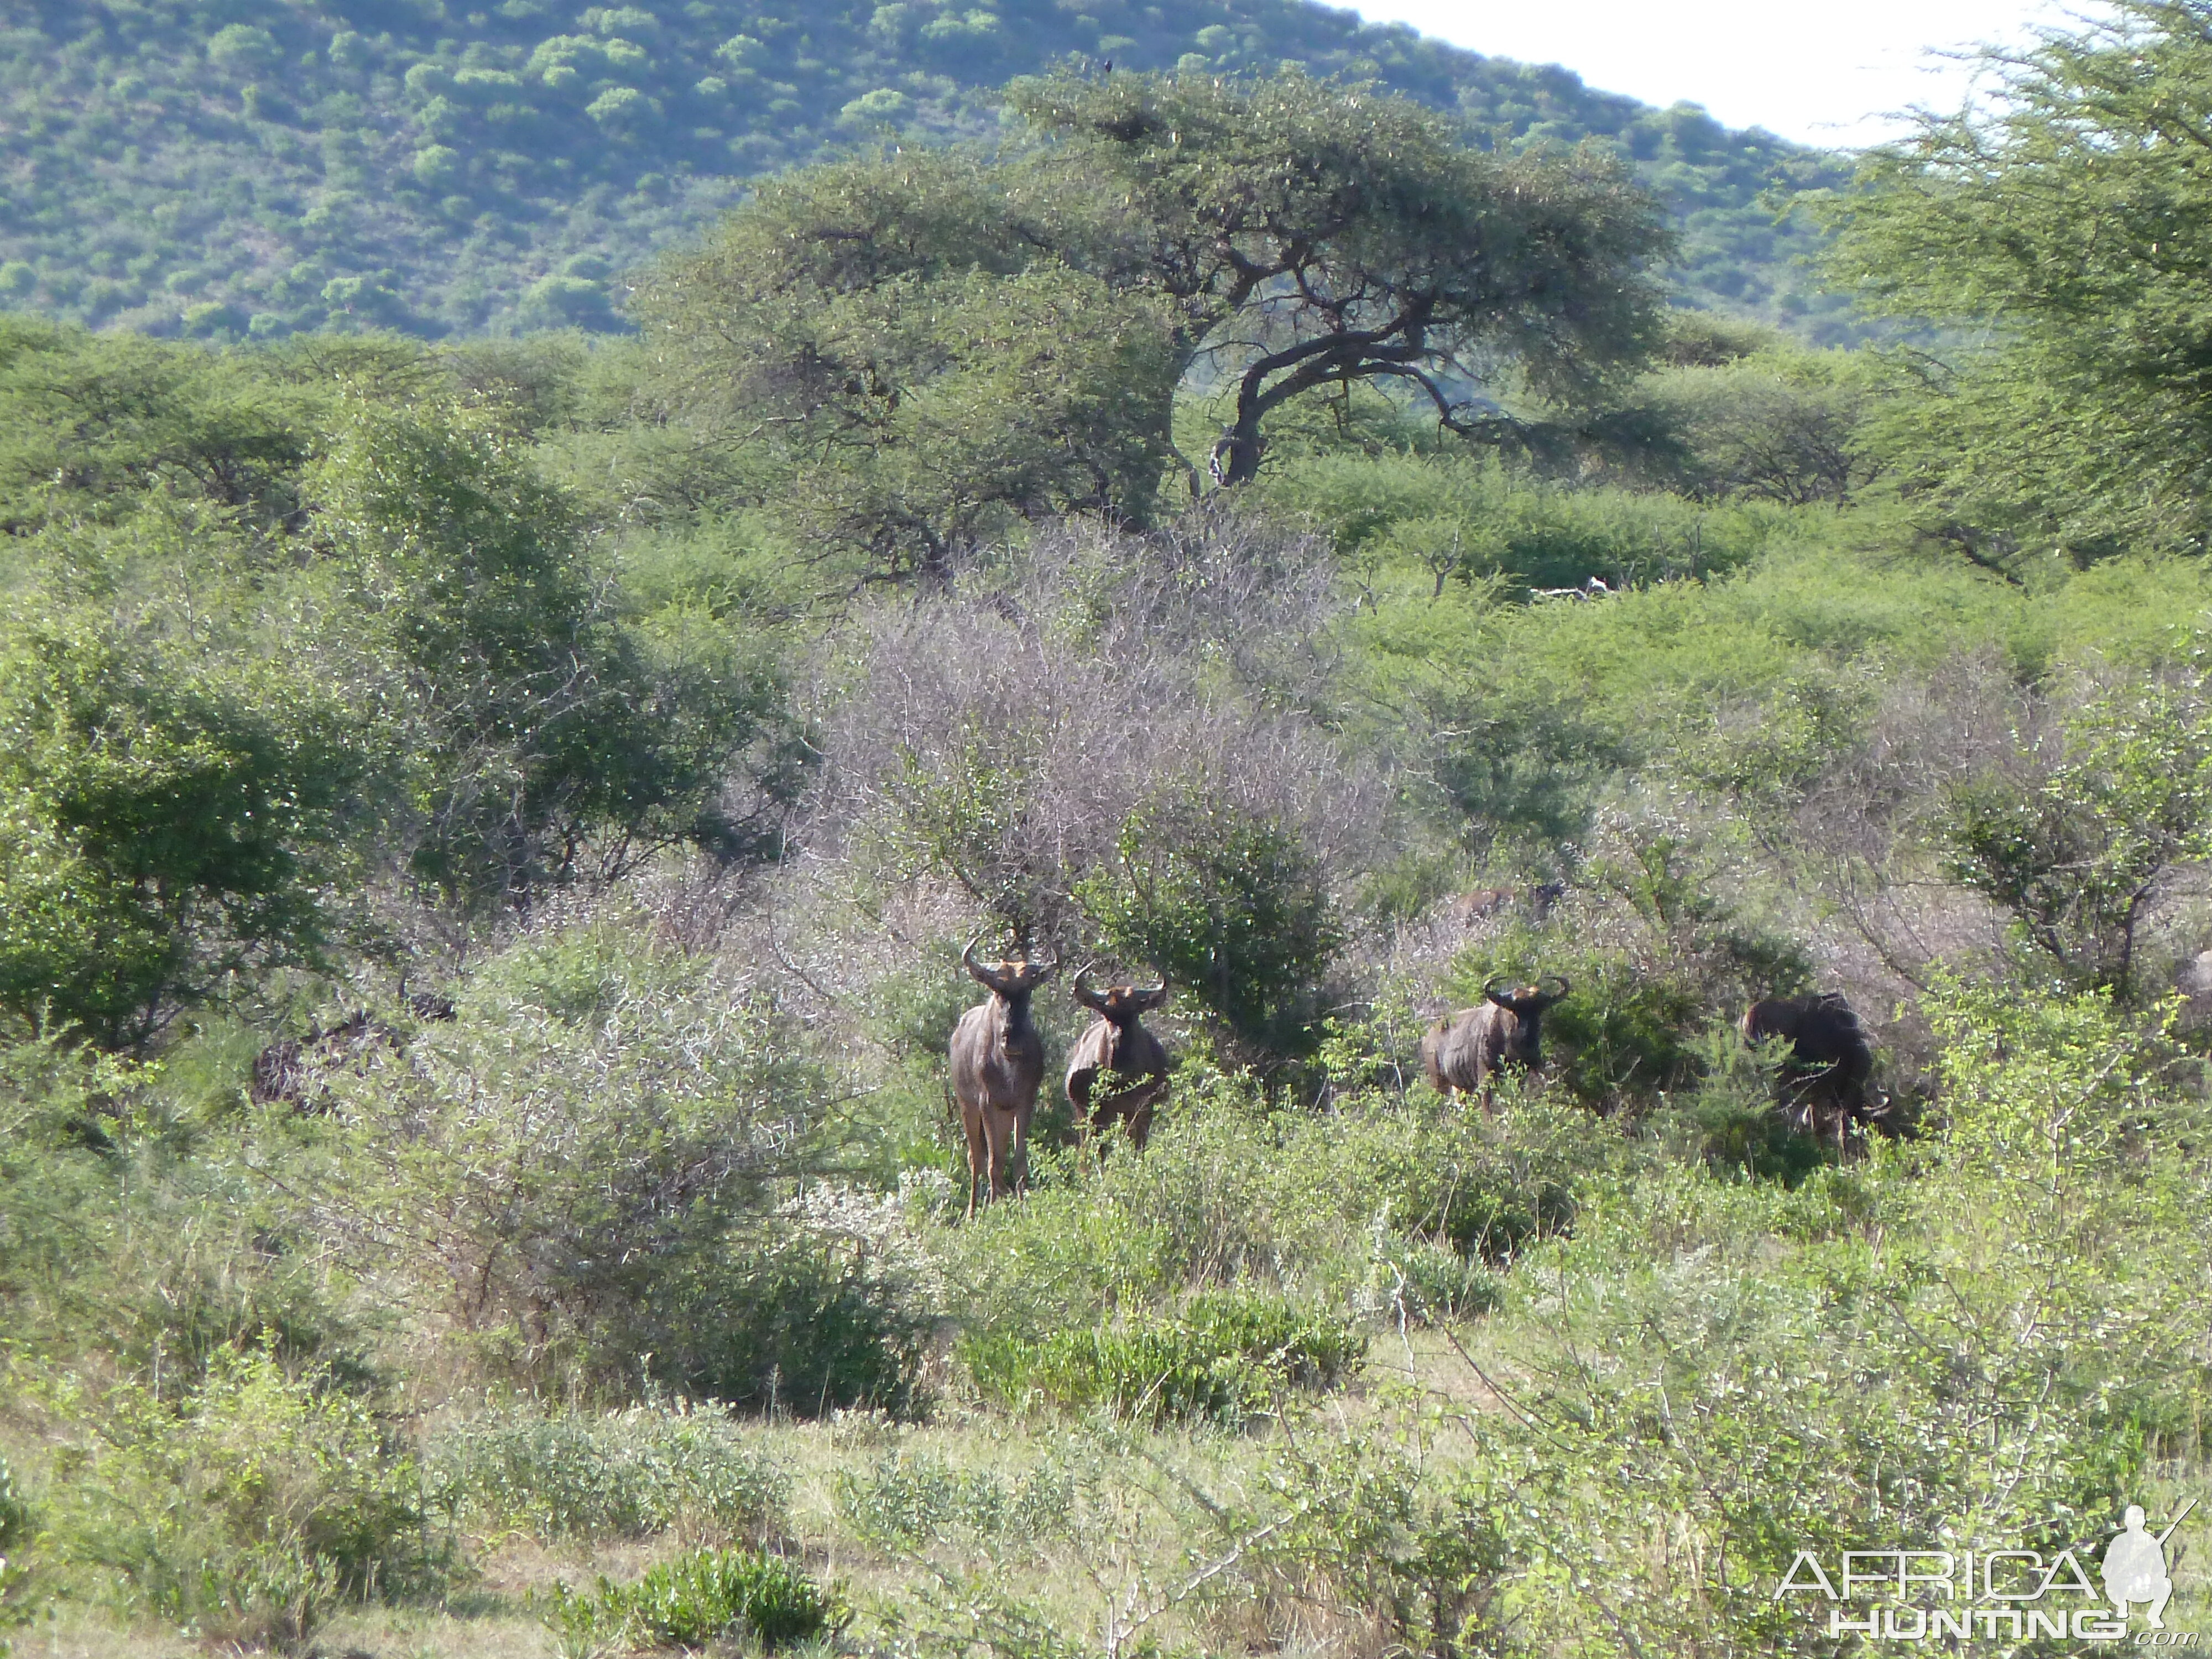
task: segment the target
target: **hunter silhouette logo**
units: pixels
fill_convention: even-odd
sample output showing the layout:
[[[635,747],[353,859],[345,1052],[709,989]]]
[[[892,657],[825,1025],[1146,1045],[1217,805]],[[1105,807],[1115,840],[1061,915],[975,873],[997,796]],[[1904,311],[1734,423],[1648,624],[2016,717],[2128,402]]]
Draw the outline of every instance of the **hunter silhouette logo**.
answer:
[[[1910,1644],[1979,1639],[2030,1640],[2044,1638],[2096,1644],[2127,1641],[2132,1607],[2142,1607],[2149,1628],[2134,1636],[2134,1645],[2196,1645],[2195,1632],[2168,1632],[2163,1616],[2174,1590],[2165,1547],[2197,1504],[2191,1498],[2160,1533],[2148,1532],[2142,1506],[2130,1505],[2099,1559],[2092,1546],[2062,1549],[2054,1556],[2020,1548],[1961,1552],[1898,1547],[1847,1550],[1831,1559],[1835,1572],[1812,1550],[1799,1550],[1775,1592],[1776,1600],[1810,1595],[1827,1603],[1827,1635]],[[2102,1596],[2088,1570],[2092,1562],[2101,1567]]]
[[[2163,1613],[2173,1589],[2166,1567],[2165,1544],[2197,1504],[2191,1498],[2161,1533],[2153,1535],[2145,1531],[2145,1512],[2140,1505],[2130,1505],[2124,1514],[2124,1530],[2112,1540],[2104,1554],[2101,1571],[2106,1594],[2122,1620],[2129,1619],[2130,1603],[2148,1603],[2148,1621],[2151,1630],[2164,1630]]]

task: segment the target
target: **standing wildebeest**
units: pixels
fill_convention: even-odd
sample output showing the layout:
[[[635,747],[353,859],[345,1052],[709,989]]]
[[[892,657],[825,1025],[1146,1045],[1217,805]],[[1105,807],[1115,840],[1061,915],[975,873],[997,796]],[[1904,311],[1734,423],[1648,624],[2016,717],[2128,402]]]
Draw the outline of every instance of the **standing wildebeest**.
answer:
[[[1431,1027],[1420,1044],[1424,1072],[1431,1086],[1442,1093],[1479,1092],[1486,1110],[1492,1105],[1492,1078],[1508,1063],[1532,1070],[1540,1065],[1540,1019],[1544,1012],[1565,998],[1572,988],[1564,975],[1544,975],[1534,984],[1502,992],[1492,981],[1484,988],[1485,1004],[1445,1016]],[[1549,994],[1540,992],[1544,978],[1558,982],[1561,990]]]
[[[1078,972],[1071,990],[1074,1000],[1099,1016],[1076,1042],[1069,1055],[1064,1088],[1079,1123],[1087,1124],[1086,1133],[1107,1131],[1116,1121],[1125,1122],[1133,1147],[1143,1150],[1156,1109],[1167,1089],[1168,1056],[1158,1039],[1138,1023],[1142,1015],[1159,1006],[1168,995],[1165,980],[1149,988],[1118,984],[1101,992],[1087,984],[1088,969]]]
[[[1788,1042],[1780,1091],[1792,1127],[1832,1142],[1840,1153],[1851,1122],[1879,1122],[1887,1115],[1888,1103],[1875,1101],[1869,1087],[1873,1066],[1873,1049],[1855,1012],[1840,994],[1820,993],[1790,998],[1771,998],[1753,1003],[1738,1027],[1747,1044]]]
[[[972,957],[980,933],[963,948],[962,966],[992,993],[989,1000],[967,1011],[958,1022],[950,1043],[950,1084],[959,1109],[967,1144],[970,1181],[968,1215],[975,1216],[978,1181],[987,1181],[990,1200],[1026,1182],[1026,1139],[1044,1068],[1043,1043],[1030,1017],[1031,995],[1057,971],[1057,962],[1040,964],[1019,959],[987,966]]]

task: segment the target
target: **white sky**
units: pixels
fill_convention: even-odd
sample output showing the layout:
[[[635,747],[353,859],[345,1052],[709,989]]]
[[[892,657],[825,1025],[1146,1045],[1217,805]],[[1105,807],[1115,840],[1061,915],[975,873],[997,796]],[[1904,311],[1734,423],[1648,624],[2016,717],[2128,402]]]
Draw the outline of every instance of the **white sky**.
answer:
[[[1358,11],[1372,21],[1407,21],[1427,34],[1485,54],[1565,65],[1592,87],[1664,106],[1680,100],[1698,103],[1729,127],[1763,126],[1782,137],[1826,147],[1866,144],[1893,135],[1903,124],[1883,115],[1918,103],[1954,110],[1968,88],[1967,68],[1929,54],[1986,41],[2016,44],[2028,39],[2033,24],[2063,25],[2081,9],[2033,0],[1354,0]]]

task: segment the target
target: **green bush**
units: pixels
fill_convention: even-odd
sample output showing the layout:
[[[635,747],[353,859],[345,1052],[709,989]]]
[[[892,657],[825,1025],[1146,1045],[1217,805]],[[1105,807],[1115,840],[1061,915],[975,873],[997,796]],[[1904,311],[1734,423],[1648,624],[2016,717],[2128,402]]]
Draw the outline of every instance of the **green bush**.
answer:
[[[1490,1160],[1438,1147],[1443,1155],[1425,1169],[1407,1160],[1391,1171],[1381,1190],[1391,1200],[1390,1212],[1395,1226],[1465,1258],[1495,1266],[1509,1262],[1534,1239],[1565,1231],[1571,1226],[1577,1208],[1572,1183],[1564,1171],[1533,1170],[1517,1159]]]
[[[100,607],[73,608],[51,592],[0,615],[0,1009],[25,1018],[75,1027],[109,1048],[140,1044],[161,1028],[178,1000],[204,996],[234,977],[288,962],[319,962],[332,919],[327,896],[347,863],[339,845],[343,808],[367,771],[362,739],[337,698],[310,672],[234,632],[225,640],[198,621],[189,649],[167,637],[170,618],[128,627]]]
[[[1113,950],[1129,963],[1149,963],[1249,1042],[1278,1052],[1303,1052],[1315,1039],[1310,998],[1344,939],[1321,869],[1289,823],[1237,807],[1188,784],[1161,793],[1130,814],[1117,836],[1114,864],[1079,882],[1075,897]]]
[[[645,1537],[672,1529],[692,1535],[710,1533],[760,1538],[778,1524],[788,1490],[789,1477],[769,1454],[750,1444],[726,1413],[709,1407],[640,1406],[605,1415],[521,1407],[471,1419],[435,1435],[425,1450],[425,1482],[455,1520],[479,1532],[525,1531],[541,1541]]]
[[[670,1352],[654,1354],[655,1370],[674,1384],[749,1408],[811,1416],[842,1408],[911,1410],[936,1316],[935,1297],[917,1271],[918,1262],[871,1253],[864,1241],[809,1227],[793,1215],[728,1239],[703,1273],[671,1291]],[[892,1200],[871,1206],[873,1232],[895,1236],[900,1226]]]
[[[341,1602],[414,1591],[438,1583],[450,1563],[427,1524],[416,1464],[361,1400],[331,1389],[325,1376],[289,1376],[266,1349],[229,1348],[215,1354],[201,1386],[178,1400],[126,1382],[96,1401],[65,1385],[58,1401],[87,1429],[56,1461],[47,1546],[57,1563],[89,1574],[125,1610],[194,1627],[211,1640],[300,1646]]]
[[[6,1459],[0,1456],[0,1552],[8,1551],[27,1540],[32,1530],[33,1514],[27,1500],[15,1486],[13,1474]]]
[[[2014,738],[2014,753],[1944,790],[1936,831],[1944,874],[1981,895],[2010,919],[2024,973],[2051,969],[2080,986],[2111,986],[2124,998],[2139,994],[2141,962],[2154,911],[2146,900],[2179,868],[2197,865],[2212,853],[2212,714],[2201,690],[2132,687],[2093,699],[2071,714],[2062,755],[2050,755],[2047,742]]]
[[[617,875],[660,848],[692,841],[737,853],[744,833],[719,812],[732,762],[759,736],[778,696],[772,677],[731,659],[729,639],[708,662],[623,625],[587,562],[575,503],[543,477],[501,410],[422,399],[409,406],[361,397],[325,417],[330,442],[313,474],[319,533],[331,539],[349,616],[406,708],[386,734],[410,774],[402,839],[413,874],[455,903],[512,902],[533,885],[586,872]]]
[[[610,1644],[623,1649],[674,1646],[695,1649],[732,1637],[750,1637],[768,1648],[842,1627],[848,1615],[837,1589],[825,1589],[781,1558],[738,1548],[702,1549],[653,1568],[633,1585],[618,1586],[602,1577],[592,1595],[580,1595],[559,1584],[546,1618],[564,1652],[605,1652]]]
[[[642,1382],[750,1406],[798,1409],[905,1403],[932,1316],[924,1262],[893,1202],[818,1192],[785,1202],[792,1180],[805,1176],[831,1085],[772,1006],[718,983],[712,963],[672,952],[621,951],[608,929],[585,927],[528,940],[489,966],[453,1023],[426,1029],[406,1061],[331,1079],[336,1110],[328,1127],[307,1127],[319,1209],[341,1218],[363,1272],[406,1273],[448,1308],[477,1363],[547,1390],[570,1383],[628,1395]]]
[[[988,1396],[1019,1407],[1035,1396],[1062,1410],[1103,1409],[1113,1416],[1152,1422],[1204,1417],[1233,1423],[1268,1405],[1283,1387],[1328,1388],[1359,1368],[1368,1340],[1342,1322],[1300,1310],[1281,1299],[1243,1291],[1200,1291],[1172,1317],[1139,1315],[1116,1326],[1058,1332],[1039,1339],[984,1333],[963,1337],[957,1351],[977,1387]]]
[[[1573,1103],[1504,1091],[1495,1119],[1417,1087],[1403,1095],[1377,1087],[1346,1094],[1328,1114],[1264,1108],[1243,1083],[1188,1062],[1178,1071],[1172,1101],[1141,1158],[1118,1158],[940,1235],[947,1306],[958,1310],[970,1340],[1030,1344],[1114,1325],[1115,1311],[1171,1305],[1195,1288],[1243,1284],[1255,1294],[1277,1288],[1304,1305],[1387,1315],[1398,1253],[1425,1247],[1503,1263],[1574,1224],[1585,1193],[1631,1176],[1643,1153],[1613,1127]]]
[[[1826,1154],[1816,1138],[1793,1127],[1777,1102],[1778,1059],[1748,1051],[1732,1026],[1710,1032],[1702,1045],[1703,1074],[1693,1087],[1674,1096],[1656,1119],[1660,1133],[1682,1154],[1717,1171],[1781,1181],[1794,1187],[1825,1163]]]
[[[1432,1243],[1412,1243],[1393,1251],[1389,1261],[1402,1276],[1403,1285],[1395,1291],[1408,1316],[1425,1321],[1460,1319],[1489,1313],[1500,1304],[1502,1294],[1498,1270],[1479,1258]]]
[[[1574,489],[1541,483],[1494,460],[1453,454],[1356,457],[1340,454],[1297,459],[1258,486],[1264,499],[1281,508],[1315,519],[1347,556],[1422,569],[1440,592],[1448,580],[1480,586],[1491,578],[1533,587],[1571,587],[1595,575],[1617,587],[1689,576],[1706,577],[1744,568],[1790,520],[1784,509],[1767,507],[1705,508],[1668,495],[1610,489]]]
[[[939,1454],[925,1452],[888,1455],[866,1470],[840,1469],[835,1480],[834,1494],[838,1514],[861,1536],[884,1547],[913,1548],[943,1537],[962,1534],[989,1543],[1010,1538],[1030,1541],[1065,1532],[1076,1494],[1073,1475],[1050,1461],[1028,1469],[1013,1486],[992,1470],[957,1470]]]
[[[234,1115],[241,1078],[216,1080],[235,1052],[210,1060],[205,1048],[228,1049],[228,1031],[204,1046],[196,1039],[173,1044],[163,1063],[145,1066],[54,1037],[0,1045],[0,1322],[12,1350],[51,1363],[163,1381],[167,1391],[194,1389],[216,1357],[240,1348],[266,1347],[290,1370],[317,1367],[343,1387],[370,1382],[352,1322],[289,1219],[275,1213],[268,1191],[229,1158],[228,1147],[202,1148],[202,1138],[225,1133],[194,1118],[212,1094]]]

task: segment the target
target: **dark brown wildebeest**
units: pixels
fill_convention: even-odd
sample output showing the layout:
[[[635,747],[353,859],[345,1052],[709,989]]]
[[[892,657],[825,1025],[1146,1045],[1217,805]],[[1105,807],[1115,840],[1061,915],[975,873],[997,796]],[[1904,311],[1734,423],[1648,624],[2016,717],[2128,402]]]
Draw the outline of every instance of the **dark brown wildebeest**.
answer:
[[[1167,1090],[1168,1055],[1157,1037],[1139,1025],[1140,1016],[1163,1005],[1168,994],[1164,980],[1151,988],[1117,984],[1101,992],[1087,984],[1088,969],[1078,972],[1071,991],[1075,1000],[1098,1016],[1070,1051],[1065,1082],[1066,1097],[1086,1134],[1109,1131],[1116,1121],[1125,1123],[1133,1146],[1142,1151],[1157,1108]]]
[[[1534,984],[1501,992],[1493,981],[1484,988],[1484,1005],[1449,1014],[1434,1024],[1422,1039],[1421,1054],[1424,1073],[1431,1086],[1444,1094],[1460,1091],[1478,1092],[1486,1110],[1492,1105],[1493,1077],[1507,1064],[1531,1070],[1541,1065],[1540,1022],[1543,1012],[1571,994],[1571,983],[1562,975],[1544,975]],[[1540,988],[1547,978],[1560,985],[1558,993],[1545,994]]]
[[[1748,1045],[1788,1045],[1778,1090],[1791,1127],[1831,1143],[1841,1152],[1852,1124],[1882,1124],[1889,1112],[1888,1102],[1876,1100],[1870,1088],[1874,1058],[1872,1048],[1855,1012],[1839,994],[1817,993],[1796,997],[1764,999],[1750,1005],[1738,1027]]]
[[[963,1013],[950,1042],[950,1085],[959,1109],[968,1150],[970,1183],[967,1213],[972,1219],[977,1206],[977,1183],[985,1182],[989,1200],[1026,1183],[1026,1139],[1045,1066],[1042,1039],[1030,1018],[1030,997],[1057,971],[1058,963],[1034,963],[1023,959],[982,964],[973,955],[980,933],[963,948],[962,966],[992,994],[988,1000]]]
[[[251,1066],[248,1097],[256,1105],[286,1102],[302,1114],[324,1109],[328,1106],[328,1091],[321,1081],[335,1067],[349,1066],[358,1072],[362,1061],[380,1048],[398,1051],[405,1046],[406,1037],[391,1024],[361,1009],[327,1030],[315,1024],[302,1038],[281,1038],[259,1052]],[[406,997],[408,1012],[424,1023],[450,1021],[457,1016],[452,1000],[425,992]]]

